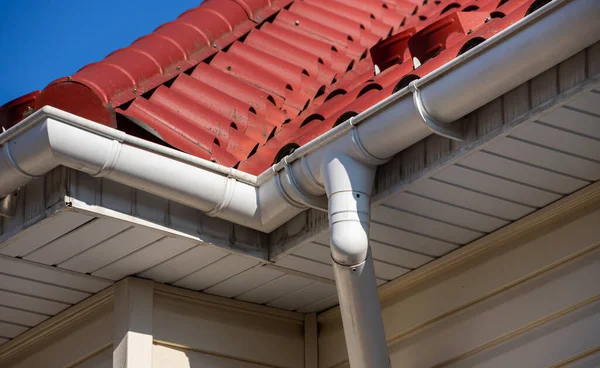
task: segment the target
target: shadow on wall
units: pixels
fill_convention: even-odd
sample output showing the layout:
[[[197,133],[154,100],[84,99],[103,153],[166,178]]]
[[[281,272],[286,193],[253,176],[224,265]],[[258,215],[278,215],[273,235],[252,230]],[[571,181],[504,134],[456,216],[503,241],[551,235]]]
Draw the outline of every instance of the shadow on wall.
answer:
[[[224,368],[260,368],[265,366],[256,364],[214,355],[199,352],[190,350],[182,349],[161,345],[155,343],[153,347],[153,368],[170,368],[174,367],[181,368],[203,368],[207,367]]]

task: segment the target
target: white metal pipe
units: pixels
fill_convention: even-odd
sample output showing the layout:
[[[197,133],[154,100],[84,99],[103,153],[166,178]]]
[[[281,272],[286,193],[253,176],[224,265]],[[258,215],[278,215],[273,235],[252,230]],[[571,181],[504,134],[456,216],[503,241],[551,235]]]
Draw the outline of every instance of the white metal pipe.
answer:
[[[329,217],[331,254],[350,365],[354,367],[388,368],[389,360],[376,283],[373,261],[370,255],[369,240],[370,214],[371,205],[370,200],[375,177],[375,166],[365,165],[348,156],[330,153],[326,156],[322,169],[329,203],[328,210]]]
[[[358,367],[387,368],[391,366],[388,354],[383,322],[381,316],[381,308],[378,295],[373,262],[370,252],[368,258],[362,263],[352,267],[342,266],[334,262],[333,267],[336,283],[346,343],[350,365],[353,368]]]

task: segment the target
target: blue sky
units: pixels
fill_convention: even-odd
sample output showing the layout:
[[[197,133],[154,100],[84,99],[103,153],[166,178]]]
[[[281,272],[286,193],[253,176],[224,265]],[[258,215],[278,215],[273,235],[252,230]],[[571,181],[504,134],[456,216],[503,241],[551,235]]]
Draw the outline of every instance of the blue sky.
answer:
[[[113,50],[127,46],[138,37],[150,33],[161,24],[174,19],[183,12],[198,5],[202,0],[177,0],[173,1],[143,0],[5,0],[0,5],[0,82],[0,106],[13,99],[37,89],[43,89],[49,82],[60,77],[73,74],[84,65],[102,59]]]

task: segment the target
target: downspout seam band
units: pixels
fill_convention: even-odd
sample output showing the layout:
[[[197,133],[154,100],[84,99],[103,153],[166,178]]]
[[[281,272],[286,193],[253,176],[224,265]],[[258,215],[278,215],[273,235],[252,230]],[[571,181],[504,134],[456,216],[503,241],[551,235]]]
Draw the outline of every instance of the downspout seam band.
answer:
[[[43,177],[43,175],[38,176],[30,174],[26,172],[18,166],[11,154],[9,146],[9,142],[7,142],[7,143],[3,145],[3,151],[7,161],[11,168],[19,174],[25,177],[30,179],[34,179]]]
[[[372,258],[371,251],[369,250],[365,259],[362,261],[356,264],[349,265],[341,263],[336,260],[330,252],[330,257],[332,261],[333,262],[337,265],[341,267],[348,268],[356,268],[361,266],[365,264],[369,259],[370,258]]]
[[[408,88],[412,93],[414,106],[422,119],[433,133],[440,135],[453,140],[460,141],[464,141],[464,134],[460,125],[461,124],[447,124],[441,123],[432,117],[426,109],[421,92],[416,83],[418,79],[409,83]]]
[[[223,195],[221,199],[214,208],[205,214],[212,217],[218,216],[217,215],[229,206],[232,200],[235,191],[235,187],[238,180],[229,177],[226,181],[225,189]]]

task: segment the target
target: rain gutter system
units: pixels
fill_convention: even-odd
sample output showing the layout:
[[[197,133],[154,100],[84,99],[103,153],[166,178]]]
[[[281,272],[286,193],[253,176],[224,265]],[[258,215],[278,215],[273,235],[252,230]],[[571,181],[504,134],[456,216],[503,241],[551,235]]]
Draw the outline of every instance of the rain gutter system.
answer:
[[[430,74],[300,148],[257,177],[212,163],[135,137],[48,106],[43,108],[0,135],[0,204],[0,212],[9,213],[14,199],[11,192],[60,165],[125,184],[192,207],[214,216],[268,233],[308,207],[327,210],[329,214],[331,251],[350,363],[353,368],[386,368],[389,363],[372,259],[369,248],[370,200],[376,168],[397,153],[433,133],[460,140],[462,128],[451,123],[589,46],[600,39],[600,0],[556,0]]]

